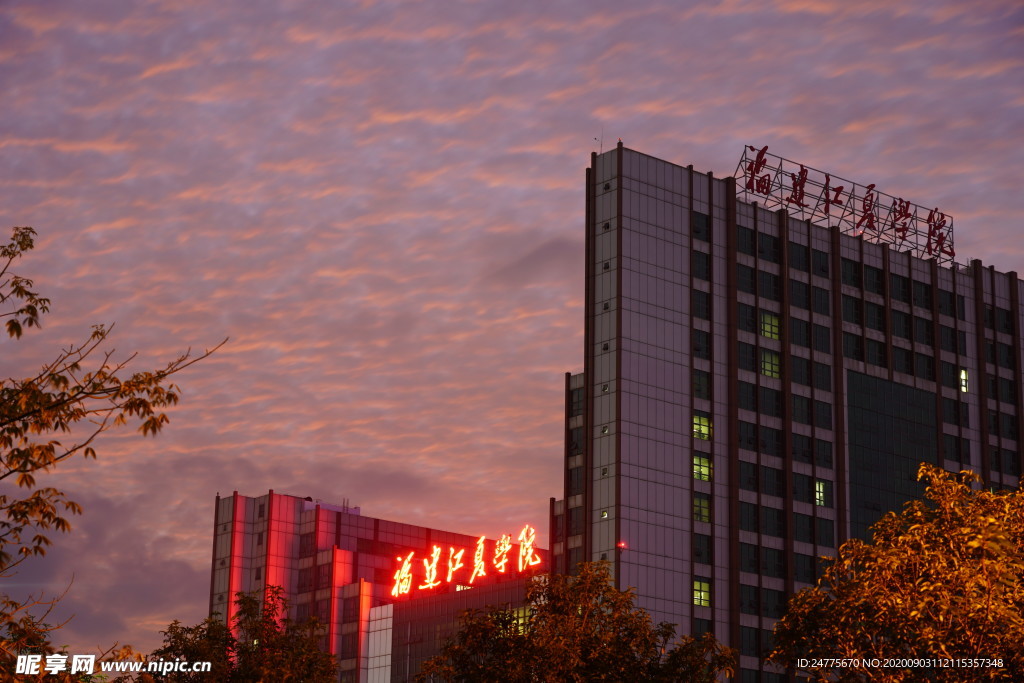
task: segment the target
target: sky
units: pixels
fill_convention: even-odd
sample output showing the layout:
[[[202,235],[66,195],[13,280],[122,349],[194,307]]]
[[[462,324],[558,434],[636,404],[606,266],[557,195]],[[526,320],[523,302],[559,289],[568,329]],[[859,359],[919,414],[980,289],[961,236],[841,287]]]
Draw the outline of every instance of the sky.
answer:
[[[365,515],[492,537],[533,523],[545,538],[549,498],[561,495],[564,372],[582,370],[584,172],[592,153],[623,140],[627,147],[719,176],[732,175],[745,145],[769,146],[769,151],[953,216],[957,256],[1024,273],[1022,162],[1024,158],[1024,8],[1017,1],[725,0],[718,2],[499,1],[403,2],[297,0],[1,1],[0,9],[0,229],[31,224],[39,233],[35,250],[16,265],[53,304],[41,330],[0,342],[0,377],[26,377],[63,347],[84,340],[94,323],[116,324],[108,347],[141,371],[229,339],[214,355],[175,377],[183,398],[155,440],[125,428],[98,441],[98,460],[66,462],[39,483],[62,488],[85,509],[47,554],[0,583],[6,591],[67,592],[54,616],[72,617],[55,640],[82,654],[120,642],[150,652],[171,620],[194,624],[207,616],[214,496],[279,492],[360,506]]]

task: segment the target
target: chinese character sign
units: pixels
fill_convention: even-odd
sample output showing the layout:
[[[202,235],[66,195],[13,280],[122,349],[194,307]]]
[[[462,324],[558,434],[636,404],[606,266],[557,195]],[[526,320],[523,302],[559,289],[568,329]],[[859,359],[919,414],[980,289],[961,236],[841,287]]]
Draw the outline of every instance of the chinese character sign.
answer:
[[[736,169],[737,194],[770,210],[784,209],[793,216],[826,227],[863,237],[869,241],[886,244],[924,259],[935,258],[941,265],[954,262],[952,218],[937,208],[927,209],[899,197],[893,197],[877,190],[875,183],[860,185],[769,153],[767,146],[759,147],[747,145]]]
[[[529,575],[535,572],[543,560],[536,546],[536,529],[526,524],[517,537],[519,544],[517,548],[511,535],[505,534],[492,543],[482,536],[469,548],[447,547],[447,552],[439,545],[431,545],[428,551],[410,551],[406,555],[396,557],[391,595],[396,598],[403,598],[432,590],[440,586],[452,584],[463,587],[475,585],[482,578],[488,577]]]

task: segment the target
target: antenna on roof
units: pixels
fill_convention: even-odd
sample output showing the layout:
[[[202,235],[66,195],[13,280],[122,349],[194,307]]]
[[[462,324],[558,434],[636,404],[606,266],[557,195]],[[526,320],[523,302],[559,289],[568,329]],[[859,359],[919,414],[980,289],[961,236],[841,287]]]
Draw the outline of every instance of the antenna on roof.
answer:
[[[600,138],[596,137],[593,138],[594,140],[599,142],[599,154],[603,153],[603,125],[602,125]]]

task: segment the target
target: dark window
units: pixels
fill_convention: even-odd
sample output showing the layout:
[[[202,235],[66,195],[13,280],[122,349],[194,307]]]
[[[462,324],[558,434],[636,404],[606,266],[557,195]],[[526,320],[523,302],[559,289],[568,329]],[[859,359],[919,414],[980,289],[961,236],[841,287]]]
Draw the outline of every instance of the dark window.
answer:
[[[359,617],[359,599],[356,595],[352,597],[344,598],[342,612],[342,619],[343,623],[353,623],[358,621]]]
[[[817,250],[812,250],[812,260],[813,274],[822,277],[829,277],[830,268],[829,267],[829,257],[827,253]]]
[[[910,280],[906,277],[895,274],[890,274],[890,283],[891,299],[909,304],[911,301]]]
[[[814,556],[797,553],[794,556],[794,577],[796,581],[807,583],[814,583],[816,580],[816,573],[817,561]]]
[[[813,459],[813,441],[811,437],[799,434],[792,434],[792,451],[793,459],[798,462],[811,463]]]
[[[913,290],[913,302],[915,306],[931,310],[932,306],[932,289],[930,284],[914,280],[912,284]]]
[[[709,293],[694,289],[691,292],[692,316],[707,320],[711,320],[711,298]]]
[[[584,389],[580,388],[570,390],[570,417],[574,417],[583,414],[584,404]]]
[[[934,346],[933,329],[933,325],[931,320],[926,319],[915,316],[913,319],[914,323],[914,341],[920,343],[930,346]]]
[[[790,289],[790,304],[794,307],[806,310],[810,310],[810,286],[806,283],[791,279],[789,283]]]
[[[761,657],[759,646],[760,629],[753,627],[740,626],[740,654],[753,657]],[[748,680],[754,683],[759,681],[758,671],[747,669],[741,670],[740,683],[747,683]],[[755,615],[756,612],[749,612]]]
[[[866,342],[866,359],[868,363],[885,368],[888,366],[885,344],[875,340],[869,339]]]
[[[762,559],[761,572],[766,575],[777,578],[783,578],[785,570],[784,557],[782,551],[774,548],[762,548]]]
[[[956,315],[956,301],[953,292],[940,289],[938,295],[938,305],[939,313],[945,315],[952,317]]]
[[[812,516],[799,513],[794,513],[794,539],[799,542],[810,543],[814,543],[814,521]]]
[[[752,411],[757,411],[757,387],[753,384],[741,381],[738,384],[738,401],[740,409]]]
[[[832,414],[831,405],[826,402],[814,400],[815,417],[816,427],[827,429],[832,429]]]
[[[748,266],[741,264],[737,264],[737,287],[739,291],[751,294],[756,294],[756,279],[755,270]]]
[[[814,491],[813,480],[810,476],[797,473],[793,473],[793,496],[795,501],[806,503],[814,503]]]
[[[569,456],[579,455],[583,453],[584,446],[583,429],[582,427],[570,428],[569,439]]]
[[[863,339],[860,335],[843,332],[843,342],[844,356],[856,360],[864,360],[864,350]]]
[[[781,618],[785,612],[786,604],[785,595],[784,591],[764,588],[762,591],[762,609],[765,616],[773,618]]]
[[[811,386],[811,360],[795,356],[791,356],[791,380],[795,383],[807,386]]]
[[[694,356],[701,359],[711,359],[711,353],[710,334],[704,330],[692,329],[691,334],[691,338]]]
[[[759,531],[758,516],[758,506],[752,503],[740,502],[740,530],[757,533]]]
[[[996,330],[1002,332],[1012,334],[1014,333],[1013,317],[1011,311],[1006,309],[996,308]]]
[[[790,268],[805,272],[809,272],[809,254],[808,247],[791,242],[788,244],[789,256],[788,264]]]
[[[832,368],[828,365],[814,362],[814,387],[819,390],[831,392]]]
[[[915,353],[915,376],[934,381],[935,379],[935,365],[934,357],[926,354]]]
[[[831,343],[829,327],[813,324],[814,348],[817,351],[825,353],[831,353]]]
[[[811,424],[811,399],[797,395],[792,395],[792,421],[804,424]]]
[[[1011,345],[1000,343],[996,343],[997,357],[997,364],[1001,367],[1007,368],[1012,370],[1016,368],[1016,361],[1013,347]]]
[[[813,308],[814,312],[824,315],[830,315],[830,296],[827,290],[817,287],[812,287],[813,303]]]
[[[809,322],[795,317],[790,318],[790,342],[795,345],[809,348],[811,345],[811,330]]]
[[[885,292],[884,270],[866,265],[864,267],[864,286],[867,291],[884,296]]]
[[[843,320],[858,325],[863,325],[863,302],[858,298],[843,294],[842,298],[843,316]]]
[[[756,424],[740,421],[739,424],[739,447],[745,449],[753,451],[758,450],[758,439],[757,434],[758,428]]]
[[[960,412],[959,403],[956,399],[946,398],[942,398],[943,416],[943,421],[949,424],[956,425],[960,425]]]
[[[569,535],[580,535],[583,531],[583,507],[574,507],[568,509]]]
[[[940,363],[940,381],[943,386],[956,389],[959,388],[959,373],[956,365],[944,361]]]
[[[1000,433],[1003,438],[1016,440],[1018,428],[1017,420],[1016,416],[1004,413],[1000,413],[1000,421],[1001,429]]]
[[[782,392],[768,387],[760,387],[759,404],[759,411],[763,414],[775,417],[782,417]]]
[[[705,564],[712,564],[712,540],[711,536],[700,534],[694,534],[692,547],[693,555],[693,561]]]
[[[756,346],[742,342],[738,342],[738,364],[741,369],[757,372],[757,351]]]
[[[706,242],[710,242],[710,236],[709,215],[700,212],[692,211],[692,234],[694,239]]]
[[[758,271],[759,289],[759,296],[765,298],[776,301],[781,301],[781,288],[779,276],[763,271]]]
[[[759,589],[755,586],[750,586],[741,584],[740,589],[740,609],[741,613],[755,615],[759,615]]]
[[[834,521],[818,517],[816,520],[816,541],[819,546],[835,547]]]
[[[783,519],[783,510],[767,507],[761,508],[762,526],[762,533],[773,536],[780,537],[785,537],[785,529]]]
[[[886,330],[885,315],[885,310],[883,306],[870,302],[865,302],[864,306],[865,318],[865,324],[868,328],[885,333]]]
[[[743,226],[737,225],[737,249],[739,253],[747,254],[752,256],[755,255],[755,232],[751,229]]]
[[[341,642],[339,659],[351,659],[357,656],[358,633],[350,633],[341,635]]]
[[[861,288],[861,265],[859,262],[844,258],[841,258],[841,275],[843,284],[858,288]]]
[[[739,475],[739,485],[741,489],[756,492],[758,491],[757,466],[758,465],[740,460],[738,469]]]
[[[967,355],[966,331],[958,331],[950,327],[942,325],[940,328],[940,347],[944,350],[963,355]]]
[[[892,333],[894,336],[909,340],[911,337],[911,316],[903,312],[894,310],[891,312],[892,328]]]
[[[766,260],[773,263],[779,263],[781,258],[780,243],[778,238],[764,233],[758,233],[758,246],[759,258]]]
[[[815,462],[817,466],[832,469],[833,465],[832,450],[832,442],[821,439],[815,439]]]
[[[781,497],[783,494],[784,485],[782,471],[778,469],[765,466],[761,466],[760,471],[761,478],[760,485],[760,489],[763,494]]]
[[[577,495],[583,493],[583,467],[574,467],[569,470],[569,495]]]
[[[781,457],[783,444],[783,431],[768,427],[760,427],[759,432],[759,452],[766,455],[779,456]]]
[[[914,375],[913,360],[913,353],[907,349],[899,347],[893,347],[893,368],[895,371],[910,375]]]
[[[703,280],[710,280],[710,266],[711,262],[710,255],[706,253],[695,250],[691,252],[691,270],[694,277]]]
[[[752,573],[759,573],[759,563],[758,546],[745,543],[740,543],[740,567],[741,571]]]
[[[710,400],[711,396],[710,385],[710,373],[695,368],[692,372],[692,382],[693,396],[697,398]]]
[[[755,307],[742,303],[738,303],[738,326],[740,330],[748,332],[757,333],[757,311]]]

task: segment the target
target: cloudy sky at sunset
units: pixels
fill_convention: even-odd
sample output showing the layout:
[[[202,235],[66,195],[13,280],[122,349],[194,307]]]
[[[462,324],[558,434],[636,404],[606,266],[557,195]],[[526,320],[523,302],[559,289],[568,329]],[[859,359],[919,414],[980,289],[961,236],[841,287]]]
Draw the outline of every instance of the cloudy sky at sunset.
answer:
[[[46,557],[6,582],[11,591],[71,588],[59,611],[76,615],[56,640],[80,653],[121,640],[150,651],[171,619],[198,623],[208,605],[214,495],[281,492],[362,506],[363,514],[474,534],[498,535],[528,521],[545,531],[549,496],[560,495],[563,373],[582,369],[583,176],[591,152],[621,139],[633,149],[719,175],[731,175],[746,143],[952,214],[958,255],[1024,273],[1024,177],[1024,10],[1018,1],[726,0],[719,2],[362,2],[295,0],[4,1],[0,8],[0,228],[31,224],[39,233],[36,249],[16,267],[54,302],[43,329],[0,344],[0,377],[26,377],[60,347],[84,339],[91,324],[116,322],[112,345],[138,368],[157,367],[186,349],[229,344],[177,378],[184,398],[157,440],[125,429],[99,443],[99,460],[70,462],[44,484],[63,488],[86,509]]]

